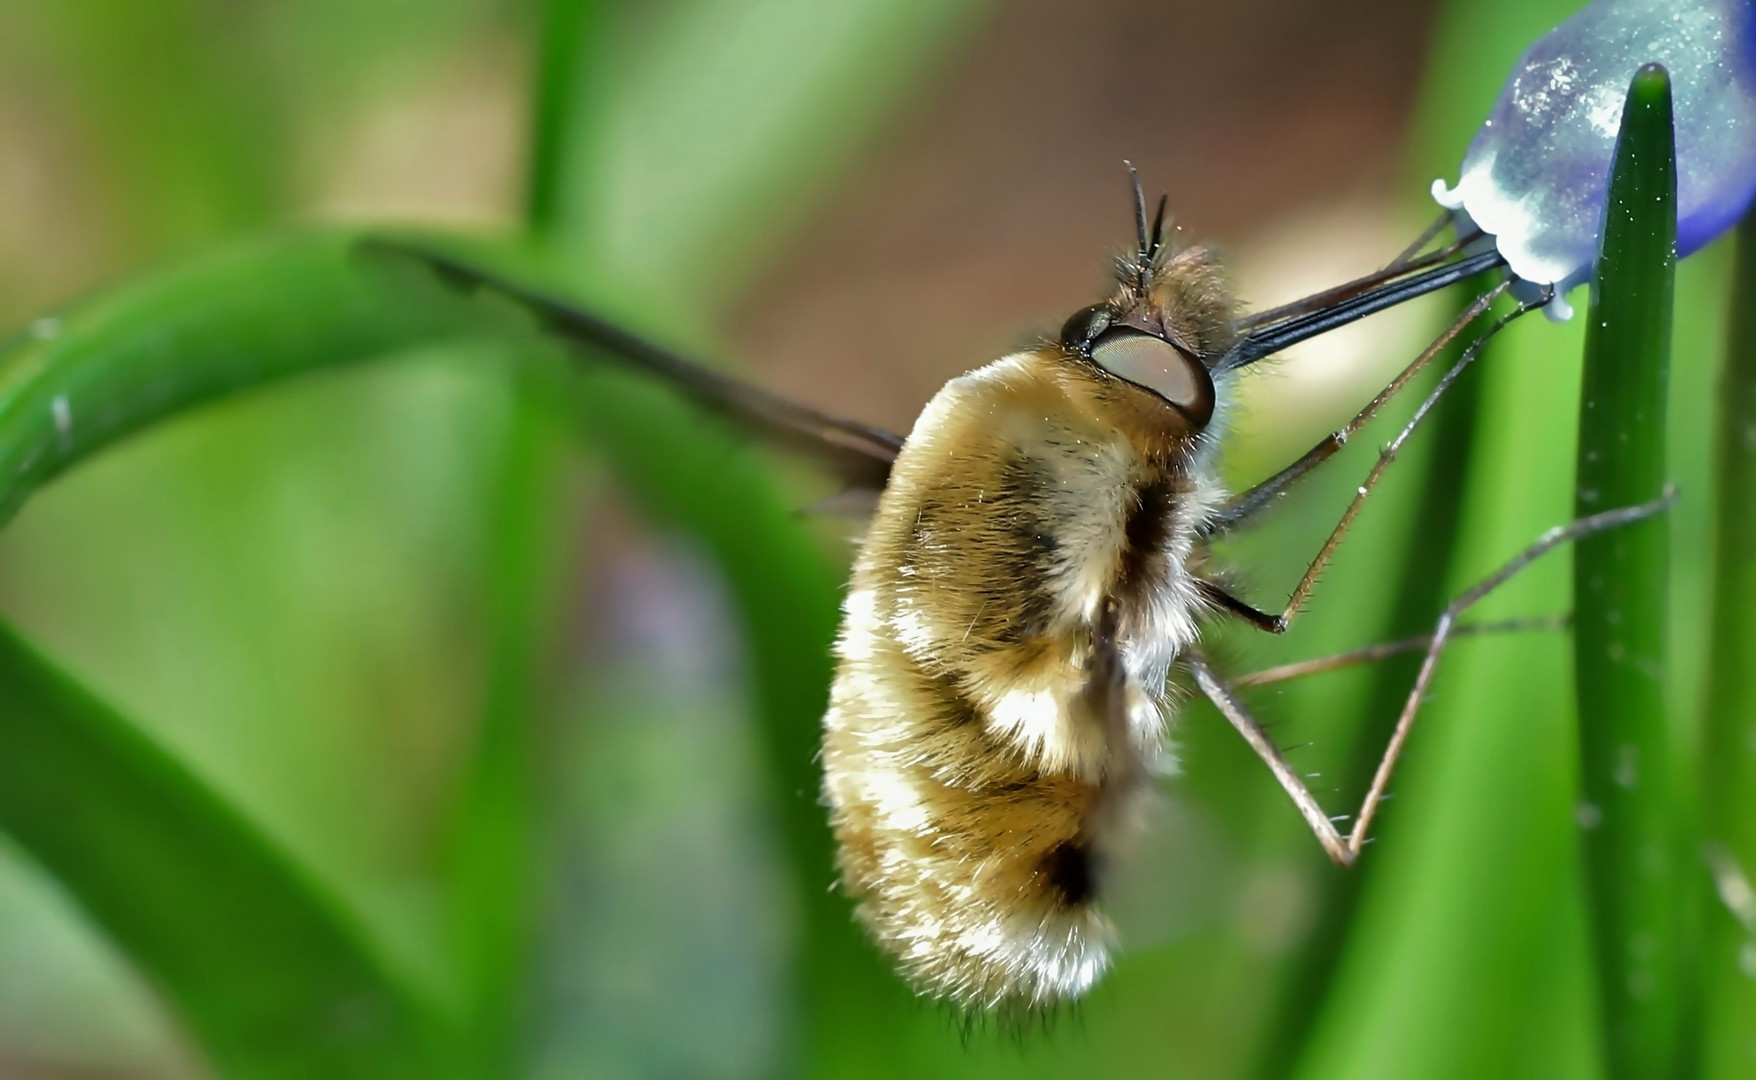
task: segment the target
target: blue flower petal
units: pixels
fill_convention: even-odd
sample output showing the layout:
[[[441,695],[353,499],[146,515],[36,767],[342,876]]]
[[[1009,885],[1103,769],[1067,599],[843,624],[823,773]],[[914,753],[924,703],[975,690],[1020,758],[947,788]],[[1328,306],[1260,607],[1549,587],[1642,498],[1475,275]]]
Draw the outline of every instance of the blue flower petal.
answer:
[[[1442,205],[1463,211],[1494,240],[1515,275],[1530,282],[1567,288],[1588,276],[1605,210],[1609,171],[1627,89],[1637,69],[1646,62],[1662,62],[1672,77],[1678,163],[1680,257],[1698,249],[1740,218],[1756,193],[1756,7],[1751,0],[1596,0],[1529,48],[1515,67],[1489,117],[1470,144],[1455,189],[1435,180],[1433,195]]]

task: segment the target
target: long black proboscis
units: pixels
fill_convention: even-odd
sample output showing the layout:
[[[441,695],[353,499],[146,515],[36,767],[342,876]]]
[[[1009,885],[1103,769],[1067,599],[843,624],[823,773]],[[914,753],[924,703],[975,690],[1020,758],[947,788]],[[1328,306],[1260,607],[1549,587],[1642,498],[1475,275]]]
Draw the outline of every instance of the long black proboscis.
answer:
[[[508,298],[533,313],[553,334],[602,351],[607,357],[656,376],[706,407],[730,414],[778,442],[816,456],[857,486],[882,488],[903,438],[885,429],[820,412],[714,370],[641,337],[562,298],[437,251],[384,238],[362,240],[361,248],[411,259],[430,268],[447,282],[470,288],[485,288]]]
[[[1488,250],[1394,280],[1326,307],[1254,329],[1241,338],[1216,363],[1216,370],[1227,371],[1247,366],[1299,343],[1362,318],[1464,280],[1504,263],[1497,250]]]

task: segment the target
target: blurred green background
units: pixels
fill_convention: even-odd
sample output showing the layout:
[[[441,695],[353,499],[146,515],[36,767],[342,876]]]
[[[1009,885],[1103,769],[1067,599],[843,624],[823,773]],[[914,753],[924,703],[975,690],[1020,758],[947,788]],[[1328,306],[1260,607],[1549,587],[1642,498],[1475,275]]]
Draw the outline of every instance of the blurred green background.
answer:
[[[822,407],[902,430],[935,387],[1090,303],[1131,229],[1122,158],[1168,194],[1184,238],[1222,244],[1243,297],[1265,307],[1382,264],[1426,221],[1425,184],[1454,166],[1519,51],[1576,6],[1564,0],[1248,2],[989,0],[0,0],[0,314],[15,358],[70,355],[58,309],[93,289],[126,281],[106,322],[67,317],[88,356],[168,357],[200,346],[220,385],[252,383],[251,356],[287,371],[378,359],[201,406],[99,455],[34,498],[0,538],[0,608],[25,637],[142,728],[357,915],[372,952],[431,1009],[440,1065],[297,1065],[237,1048],[218,1053],[234,1075],[764,1076],[1587,1077],[1599,1074],[1573,808],[1576,763],[1564,636],[1469,642],[1453,651],[1362,871],[1340,877],[1247,749],[1205,708],[1188,709],[1158,831],[1118,898],[1129,948],[1101,989],[1050,1031],[1016,1041],[910,999],[858,936],[832,879],[812,754],[845,539],[796,514],[822,487],[650,391],[603,373],[565,379],[556,352],[434,289],[348,255],[353,229],[374,224],[462,234],[648,332]],[[1528,320],[1508,333],[1391,477],[1288,642],[1223,633],[1221,652],[1237,671],[1424,630],[1445,599],[1570,512],[1580,330]],[[214,1076],[175,974],[114,944],[85,897],[0,837],[0,1078]],[[1721,244],[1679,271],[1672,469],[1687,494],[1673,515],[1673,692],[1684,769],[1704,688],[1708,593],[1708,405],[1730,261]],[[1251,383],[1225,467],[1240,485],[1287,461],[1363,401],[1445,313],[1438,300],[1323,339]],[[1337,814],[1352,809],[1411,668],[1394,663],[1265,692],[1252,699]],[[1281,596],[1369,463],[1357,445],[1259,530],[1226,546],[1249,596]],[[1497,596],[1484,617],[1566,610],[1563,555]],[[96,793],[56,776],[70,808]],[[195,333],[211,307],[233,335]]]

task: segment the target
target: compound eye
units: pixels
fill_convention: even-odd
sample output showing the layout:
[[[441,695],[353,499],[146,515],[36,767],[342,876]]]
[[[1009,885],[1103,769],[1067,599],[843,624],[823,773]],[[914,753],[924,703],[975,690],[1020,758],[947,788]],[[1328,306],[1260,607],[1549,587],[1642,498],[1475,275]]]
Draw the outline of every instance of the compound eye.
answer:
[[[1205,426],[1211,418],[1214,402],[1213,384],[1205,365],[1156,335],[1120,328],[1104,334],[1091,345],[1091,360],[1109,373],[1145,389],[1165,399],[1198,426]]]
[[[1109,328],[1113,317],[1107,305],[1100,304],[1078,311],[1066,321],[1060,332],[1060,342],[1066,349],[1086,356],[1093,340]]]

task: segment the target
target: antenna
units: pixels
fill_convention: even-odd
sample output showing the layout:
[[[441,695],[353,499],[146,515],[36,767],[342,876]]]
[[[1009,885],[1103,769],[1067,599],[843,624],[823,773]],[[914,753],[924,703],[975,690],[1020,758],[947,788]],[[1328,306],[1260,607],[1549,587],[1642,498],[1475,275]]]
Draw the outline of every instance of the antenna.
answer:
[[[1138,172],[1132,162],[1125,159],[1124,163],[1130,178],[1137,231],[1138,254],[1136,264],[1137,284],[1143,291],[1146,287],[1148,274],[1155,248],[1159,225],[1149,231],[1144,195]],[[1159,219],[1162,224],[1163,203],[1161,202]]]

